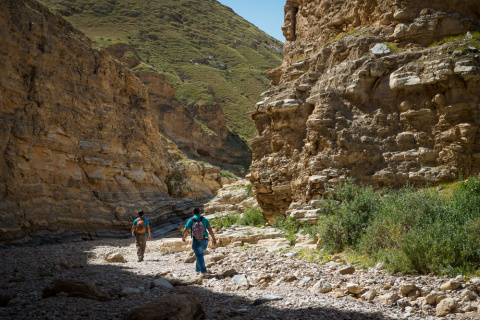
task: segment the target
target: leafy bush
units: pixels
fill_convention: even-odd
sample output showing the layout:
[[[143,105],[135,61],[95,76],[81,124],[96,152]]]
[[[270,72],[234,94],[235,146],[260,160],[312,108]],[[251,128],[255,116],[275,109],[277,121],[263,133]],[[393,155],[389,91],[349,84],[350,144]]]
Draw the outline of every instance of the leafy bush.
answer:
[[[265,225],[266,221],[261,212],[260,208],[256,207],[249,207],[247,208],[246,208],[241,218],[238,220],[238,224],[243,225],[251,226],[260,227]]]
[[[238,220],[239,216],[238,214],[229,214],[223,216],[217,217],[210,220],[210,224],[214,227],[224,228],[228,228],[232,226],[232,225],[236,225]]]
[[[273,227],[280,229],[284,232],[285,235],[287,240],[289,241],[292,246],[295,245],[296,238],[295,235],[298,231],[299,230],[297,226],[295,218],[291,217],[286,218],[285,216],[278,216],[274,222]]]
[[[324,201],[324,208],[322,212],[327,214],[320,227],[320,239],[327,250],[334,252],[339,252],[350,246],[356,246],[363,235],[373,216],[373,214],[378,208],[381,197],[380,193],[374,191],[372,187],[357,187],[352,181],[338,186],[335,189]]]
[[[253,197],[253,193],[252,189],[253,187],[251,183],[247,184],[246,187],[247,195],[251,197],[252,195]]]
[[[350,248],[358,253],[367,255],[373,259],[384,261],[391,272],[418,273],[433,273],[441,275],[472,274],[480,269],[480,177],[471,177],[467,181],[458,183],[458,187],[445,197],[435,189],[414,190],[410,185],[398,191],[384,190],[374,192],[371,187],[356,186],[350,182],[339,186],[326,197],[321,212],[322,216],[318,228],[319,236],[328,252],[337,252]]]
[[[266,221],[263,216],[260,209],[256,207],[247,207],[242,215],[238,214],[230,214],[214,218],[210,220],[210,224],[214,227],[225,228],[231,227],[233,225],[244,225],[249,226],[260,227],[265,225]]]
[[[238,178],[233,173],[227,170],[220,170],[220,173],[222,177],[224,177],[232,179]]]

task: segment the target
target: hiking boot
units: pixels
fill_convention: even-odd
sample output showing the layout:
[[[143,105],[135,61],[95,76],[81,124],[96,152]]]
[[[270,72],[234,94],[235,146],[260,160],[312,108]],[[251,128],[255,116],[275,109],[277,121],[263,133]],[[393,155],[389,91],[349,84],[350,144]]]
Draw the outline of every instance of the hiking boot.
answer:
[[[143,261],[143,257],[139,257],[138,260],[138,262],[142,262]]]

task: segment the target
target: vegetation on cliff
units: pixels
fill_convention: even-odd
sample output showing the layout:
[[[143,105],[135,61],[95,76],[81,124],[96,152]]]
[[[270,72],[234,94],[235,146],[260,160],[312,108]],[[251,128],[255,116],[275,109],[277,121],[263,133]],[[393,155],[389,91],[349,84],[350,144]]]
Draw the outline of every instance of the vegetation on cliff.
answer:
[[[230,128],[245,138],[253,137],[254,125],[245,114],[259,98],[260,93],[266,90],[270,79],[263,72],[281,64],[283,56],[281,52],[283,44],[260,30],[237,15],[229,8],[213,0],[161,0],[148,1],[116,0],[44,0],[50,7],[60,13],[101,47],[121,42],[130,44],[137,50],[141,58],[153,66],[156,71],[165,75],[168,81],[174,85],[178,99],[186,103],[201,105],[207,108],[216,102],[221,104]]]

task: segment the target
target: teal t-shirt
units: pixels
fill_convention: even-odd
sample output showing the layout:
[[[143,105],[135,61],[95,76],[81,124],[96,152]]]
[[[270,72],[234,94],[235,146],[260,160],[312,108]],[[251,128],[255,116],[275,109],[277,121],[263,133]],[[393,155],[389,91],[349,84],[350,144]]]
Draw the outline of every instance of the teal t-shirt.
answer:
[[[147,219],[145,218],[143,218],[144,220],[145,228],[145,232],[141,233],[137,233],[139,234],[148,234],[147,225],[148,227],[149,223]],[[137,234],[136,228],[137,222],[137,221],[142,218],[139,217],[140,218],[138,218],[134,220],[133,224],[135,227],[135,231]]]
[[[193,226],[194,220],[200,221],[201,215],[194,215],[193,217],[188,220],[185,226],[186,229],[191,229]],[[210,228],[210,224],[207,218],[203,217],[202,222],[203,225],[205,230],[205,239],[209,239],[209,235],[207,229],[209,226]]]

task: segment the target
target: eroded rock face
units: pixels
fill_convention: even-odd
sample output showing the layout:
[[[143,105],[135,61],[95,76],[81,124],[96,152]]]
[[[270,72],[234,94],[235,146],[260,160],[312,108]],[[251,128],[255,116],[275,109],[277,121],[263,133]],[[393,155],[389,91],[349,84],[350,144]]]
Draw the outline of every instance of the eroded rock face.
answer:
[[[307,203],[323,194],[325,188],[350,178],[378,186],[400,186],[408,182],[417,185],[433,184],[455,179],[461,170],[464,176],[480,172],[480,139],[478,110],[480,101],[480,47],[472,35],[466,34],[463,40],[427,47],[431,43],[447,36],[460,35],[479,28],[480,9],[475,1],[430,1],[419,6],[413,1],[359,1],[355,2],[315,0],[293,1],[288,0],[285,9],[285,59],[281,68],[269,71],[274,86],[257,105],[251,116],[256,125],[256,137],[252,140],[253,162],[249,178],[265,215],[268,219],[287,210],[293,202]]]
[[[63,234],[67,231],[95,236],[105,232],[127,232],[138,210],[143,209],[151,222],[178,217],[190,212],[195,203],[175,193],[171,186],[172,177],[183,165],[177,147],[159,132],[161,127],[157,110],[151,107],[149,94],[143,82],[105,51],[93,48],[92,43],[60,16],[32,0],[20,1],[0,0],[0,67],[2,71],[0,78],[0,177],[0,244],[16,241],[29,241],[32,237],[46,233]],[[204,167],[197,170],[199,175],[183,177],[191,187],[184,196],[190,196],[196,200],[211,196],[223,183],[218,169]],[[168,99],[168,85],[163,83],[164,92]]]

